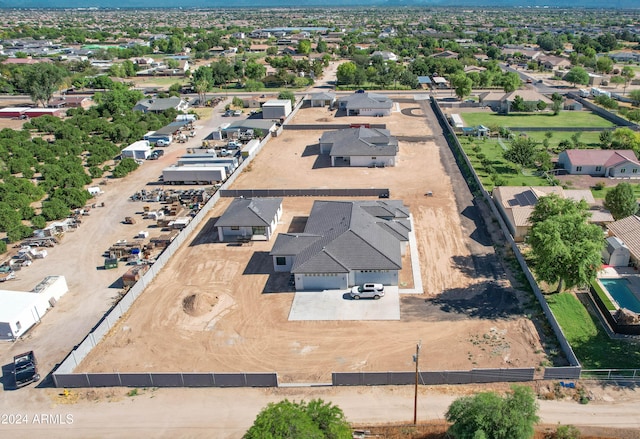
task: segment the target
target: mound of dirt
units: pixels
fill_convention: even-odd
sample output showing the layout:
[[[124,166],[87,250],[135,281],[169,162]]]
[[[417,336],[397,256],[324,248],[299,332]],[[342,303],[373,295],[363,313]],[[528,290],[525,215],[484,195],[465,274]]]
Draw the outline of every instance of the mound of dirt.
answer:
[[[209,312],[216,304],[218,300],[218,296],[212,296],[208,294],[190,294],[183,298],[182,304],[183,310],[185,313],[191,316],[196,317],[203,315]]]

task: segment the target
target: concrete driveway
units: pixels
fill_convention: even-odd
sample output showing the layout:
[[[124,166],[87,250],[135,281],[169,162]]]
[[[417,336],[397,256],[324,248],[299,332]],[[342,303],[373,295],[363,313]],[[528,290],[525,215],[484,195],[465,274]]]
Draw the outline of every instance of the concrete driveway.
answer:
[[[296,292],[289,315],[289,321],[316,320],[400,320],[399,294],[397,286],[385,286],[385,296],[378,300],[368,299],[352,300],[347,290],[332,290]]]

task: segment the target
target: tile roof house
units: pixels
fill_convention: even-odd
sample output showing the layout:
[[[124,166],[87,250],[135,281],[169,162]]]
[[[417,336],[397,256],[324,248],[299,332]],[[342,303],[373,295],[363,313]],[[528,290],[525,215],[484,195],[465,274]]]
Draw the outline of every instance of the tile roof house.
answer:
[[[540,197],[555,194],[562,198],[567,198],[576,201],[584,200],[590,207],[591,216],[589,222],[597,224],[606,224],[614,221],[612,215],[607,211],[598,208],[590,190],[566,190],[559,186],[539,186],[533,187],[511,186],[498,186],[493,189],[492,195],[495,202],[512,234],[514,240],[518,242],[523,241],[528,233],[530,226],[529,218]]]
[[[640,262],[640,217],[633,215],[611,223],[607,225],[607,228],[610,236],[614,236],[620,239],[622,242],[628,249],[632,260],[637,267]]]
[[[252,240],[269,240],[273,234],[278,222],[282,215],[282,198],[235,198],[231,203],[222,216],[218,219],[214,225],[217,229],[219,241]]]
[[[294,276],[296,290],[306,290],[342,289],[358,284],[373,282],[389,285],[398,285],[399,271],[402,267],[402,256],[405,252],[411,228],[410,214],[408,208],[399,200],[370,200],[366,201],[315,201],[309,216],[303,233],[282,233],[278,235],[270,254],[273,258],[275,272],[291,272]]]
[[[396,138],[390,135],[390,131],[385,129],[359,127],[361,128],[351,128],[334,131],[324,132],[319,141],[321,154],[329,154],[331,158],[331,166],[344,165],[355,167],[395,166],[395,162],[398,149],[398,142]]]
[[[640,178],[640,164],[633,150],[607,150],[585,149],[569,149],[560,153],[558,157],[558,164],[570,174],[577,175],[589,175],[597,177],[636,178]]]
[[[168,98],[158,98],[144,99],[136,103],[136,104],[133,108],[134,111],[141,111],[144,113],[150,112],[155,113],[160,113],[166,110],[173,108],[179,111],[186,111],[188,107],[188,102],[178,97],[170,97]]]
[[[497,112],[508,113],[517,95],[520,96],[525,103],[537,104],[540,100],[548,105],[552,105],[552,101],[544,95],[535,90],[527,89],[519,89],[512,92],[508,93],[492,91],[479,94],[479,101],[482,106],[487,106]]]
[[[372,93],[354,93],[354,94],[342,97],[338,99],[339,110],[345,110],[348,116],[389,116],[393,107],[393,103],[391,99],[384,95]]]

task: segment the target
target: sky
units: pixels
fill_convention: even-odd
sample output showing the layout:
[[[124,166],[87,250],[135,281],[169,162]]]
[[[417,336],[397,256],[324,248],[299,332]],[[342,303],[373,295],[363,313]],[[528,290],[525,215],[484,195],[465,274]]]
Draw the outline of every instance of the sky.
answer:
[[[604,6],[608,8],[640,8],[640,0],[613,0],[606,2],[599,0],[582,0],[578,3],[574,0],[235,0],[231,2],[224,0],[0,0],[0,7],[9,8],[86,8],[90,7],[109,8],[178,8],[209,7],[213,8],[246,7],[293,7],[316,6],[395,6],[399,5],[440,6],[514,7],[563,7],[600,8]]]

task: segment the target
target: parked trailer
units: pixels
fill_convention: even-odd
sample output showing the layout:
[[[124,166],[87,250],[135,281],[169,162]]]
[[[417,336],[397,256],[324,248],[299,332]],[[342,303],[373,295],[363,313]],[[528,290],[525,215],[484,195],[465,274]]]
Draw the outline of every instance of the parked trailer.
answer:
[[[260,144],[260,140],[254,139],[248,142],[242,149],[241,153],[243,158],[246,158],[255,153]]]
[[[189,165],[183,166],[172,166],[164,169],[162,176],[164,183],[173,184],[210,184],[225,181],[227,177],[226,166]]]
[[[146,265],[138,265],[133,267],[123,274],[122,279],[124,287],[129,287],[135,284],[148,270],[150,266]]]

